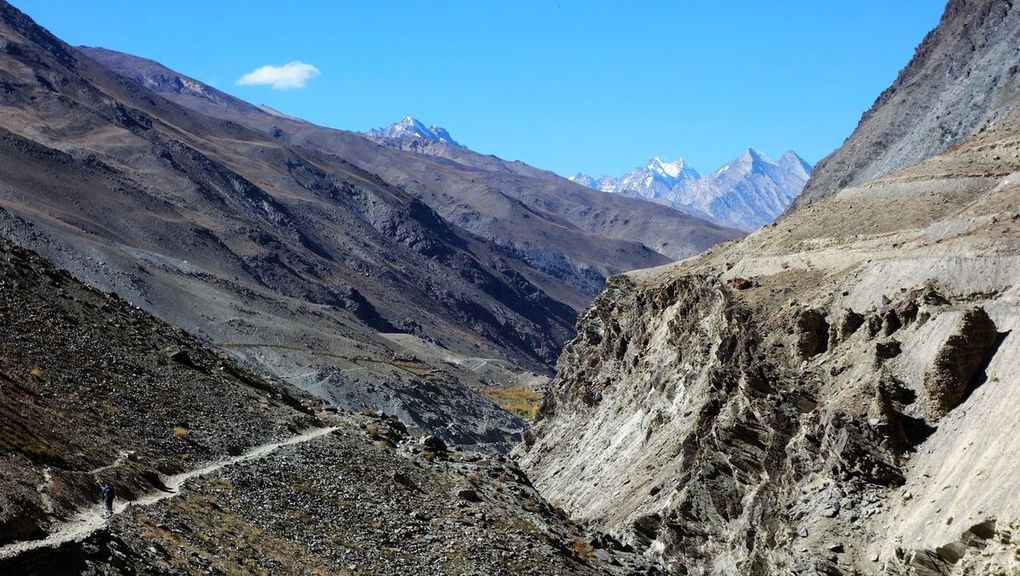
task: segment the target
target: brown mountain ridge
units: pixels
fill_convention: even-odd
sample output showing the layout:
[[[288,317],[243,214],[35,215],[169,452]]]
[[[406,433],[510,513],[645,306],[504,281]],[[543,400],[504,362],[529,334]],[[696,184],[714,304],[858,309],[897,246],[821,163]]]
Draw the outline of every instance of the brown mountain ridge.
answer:
[[[610,274],[669,261],[630,230],[655,231],[659,243],[689,254],[736,234],[675,212],[603,195],[560,196],[537,189],[537,179],[493,174],[477,168],[378,146],[359,136],[277,116],[190,81],[168,81],[145,87],[61,42],[5,2],[0,8],[0,83],[0,163],[5,174],[0,189],[0,231],[94,286],[109,290],[216,345],[258,372],[280,377],[323,398],[351,408],[383,408],[454,443],[506,448],[524,424],[471,391],[497,379],[484,372],[495,365],[499,381],[536,378],[548,369],[572,331],[576,315]],[[442,205],[435,198],[456,198],[454,193],[493,200],[485,208],[454,200]]]

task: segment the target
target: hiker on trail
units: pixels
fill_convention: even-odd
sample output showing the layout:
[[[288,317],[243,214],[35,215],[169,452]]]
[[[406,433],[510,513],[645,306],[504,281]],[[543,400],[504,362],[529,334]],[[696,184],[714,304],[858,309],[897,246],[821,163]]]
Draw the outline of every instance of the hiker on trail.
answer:
[[[102,496],[106,515],[109,516],[113,514],[114,491],[111,485],[107,482],[103,482],[102,487]]]

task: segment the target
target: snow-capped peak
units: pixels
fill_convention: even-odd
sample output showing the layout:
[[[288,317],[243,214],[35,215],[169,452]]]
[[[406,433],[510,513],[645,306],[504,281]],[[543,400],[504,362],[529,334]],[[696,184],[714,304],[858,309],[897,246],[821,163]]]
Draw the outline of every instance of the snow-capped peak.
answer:
[[[746,158],[752,161],[759,161],[768,163],[772,163],[771,162],[766,155],[762,152],[752,147],[747,147],[741,158]]]
[[[420,139],[447,144],[452,146],[463,147],[454,140],[446,129],[435,125],[427,126],[412,116],[407,114],[401,121],[382,128],[372,129],[365,134],[375,140],[393,140]]]
[[[660,157],[653,157],[646,167],[651,170],[656,172],[663,176],[667,176],[671,178],[678,178],[685,168],[685,164],[682,158],[679,158],[672,162],[664,162]]]
[[[681,157],[671,162],[667,162],[656,156],[651,159],[644,168],[649,172],[659,176],[662,179],[670,181],[695,179],[699,177],[698,172],[686,164],[686,163]]]

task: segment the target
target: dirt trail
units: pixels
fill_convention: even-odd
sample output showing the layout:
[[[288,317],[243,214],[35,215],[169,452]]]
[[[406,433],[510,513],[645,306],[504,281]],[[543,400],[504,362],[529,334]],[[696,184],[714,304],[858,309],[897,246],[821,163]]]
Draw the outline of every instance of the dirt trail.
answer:
[[[193,478],[206,475],[236,463],[258,459],[267,455],[282,447],[306,442],[330,433],[337,428],[316,428],[284,440],[257,446],[241,455],[220,460],[203,467],[168,477],[163,478],[163,482],[167,489],[150,492],[133,501],[122,501],[115,504],[114,514],[122,513],[129,506],[148,506],[179,494],[179,489],[184,483]],[[54,530],[44,539],[16,542],[0,547],[0,560],[12,558],[27,551],[45,547],[56,547],[70,541],[81,540],[106,525],[108,519],[105,515],[102,504],[97,504],[82,510],[70,520],[56,525]]]
[[[89,473],[95,475],[117,467],[122,464],[134,454],[134,451],[121,451],[113,463],[89,471]]]

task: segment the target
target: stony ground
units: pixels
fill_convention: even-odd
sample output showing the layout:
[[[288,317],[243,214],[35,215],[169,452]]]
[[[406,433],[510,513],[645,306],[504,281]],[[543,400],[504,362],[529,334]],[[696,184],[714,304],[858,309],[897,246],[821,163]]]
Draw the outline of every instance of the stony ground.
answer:
[[[203,348],[198,341],[120,300],[86,287],[29,252],[0,241],[0,447],[0,574],[592,574],[659,573],[655,567],[618,542],[580,526],[545,501],[519,469],[505,457],[449,450],[434,436],[423,441],[393,416],[342,413],[282,385],[267,382]],[[125,508],[106,521],[99,514],[99,484],[110,481]],[[302,436],[302,430],[336,428],[325,436]],[[304,443],[276,445],[297,438]]]
[[[0,241],[0,433],[0,543],[43,533],[54,519],[64,518],[84,502],[97,500],[100,481],[112,481],[125,496],[148,490],[157,474],[174,474],[202,461],[224,456],[314,425],[315,418],[294,392],[256,377],[201,347],[196,340],[122,301],[87,288],[34,255]]]
[[[280,449],[258,460],[236,464],[186,483],[180,494],[150,506],[131,506],[84,542],[26,553],[0,566],[12,574],[46,574],[56,566],[73,566],[74,573],[91,574],[457,574],[494,575],[527,574],[656,574],[658,570],[613,540],[582,529],[544,501],[517,467],[502,457],[449,451],[406,435],[404,426],[394,419],[381,416],[329,414],[322,418],[339,429],[319,439]]]

